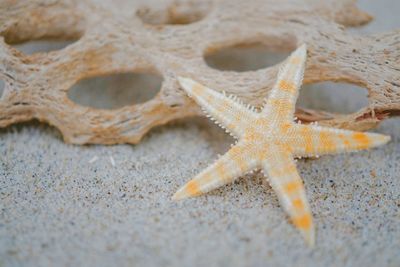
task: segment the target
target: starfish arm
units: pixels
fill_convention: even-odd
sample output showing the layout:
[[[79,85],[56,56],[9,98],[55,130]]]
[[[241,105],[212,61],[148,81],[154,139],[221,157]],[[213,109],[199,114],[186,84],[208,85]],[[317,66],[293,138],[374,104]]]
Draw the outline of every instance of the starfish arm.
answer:
[[[366,133],[325,127],[304,125],[298,125],[295,127],[298,138],[293,141],[294,151],[296,156],[315,156],[343,152],[348,152],[371,148],[384,144],[391,140],[389,136],[373,133]]]
[[[295,105],[303,79],[306,59],[307,57],[307,49],[305,43],[295,51],[291,55],[284,63],[279,72],[276,84],[274,86],[263,108],[262,113],[266,116],[275,120],[282,121],[293,121],[293,117],[295,109]]]
[[[207,114],[217,121],[220,125],[238,138],[242,136],[245,125],[249,124],[256,117],[251,110],[240,103],[236,100],[226,97],[225,95],[204,86],[190,79],[179,77],[178,79],[182,87],[188,94],[191,97],[200,105]]]
[[[178,190],[173,197],[174,200],[177,200],[200,195],[208,192],[219,187],[235,180],[235,179],[257,167],[257,160],[252,155],[251,151],[243,144],[240,143],[233,147],[213,164],[199,174],[185,185]]]
[[[302,234],[306,241],[311,246],[313,246],[315,237],[315,232],[313,224],[312,216],[306,196],[305,190],[301,179],[297,171],[295,162],[291,153],[280,150],[279,148],[275,149],[271,148],[271,149],[263,162],[263,172],[268,175],[268,179],[272,187],[277,194],[280,202],[284,209],[288,214],[293,223]]]

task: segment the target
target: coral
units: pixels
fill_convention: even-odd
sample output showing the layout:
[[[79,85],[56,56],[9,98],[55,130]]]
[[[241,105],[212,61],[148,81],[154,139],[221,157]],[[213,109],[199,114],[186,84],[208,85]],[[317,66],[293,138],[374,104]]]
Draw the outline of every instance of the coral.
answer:
[[[163,124],[175,119],[201,114],[200,109],[182,91],[177,81],[178,76],[195,77],[203,84],[212,88],[224,88],[228,93],[237,95],[245,102],[259,107],[274,83],[279,65],[248,72],[221,71],[210,68],[204,61],[204,56],[224,47],[260,43],[272,50],[292,51],[302,43],[307,43],[309,53],[304,83],[324,81],[339,81],[357,84],[369,90],[369,104],[358,112],[346,115],[333,114],[314,110],[297,110],[296,115],[305,122],[317,121],[321,124],[350,129],[363,130],[374,127],[381,120],[400,113],[400,35],[398,31],[369,36],[359,36],[348,33],[345,27],[366,24],[372,17],[356,8],[354,0],[321,1],[317,0],[252,0],[248,1],[232,0],[179,1],[143,0],[103,0],[3,0],[0,4],[0,78],[5,84],[4,92],[0,100],[0,128],[14,123],[35,119],[49,123],[60,130],[66,142],[78,144],[95,143],[107,144],[124,143],[137,143],[152,127]],[[106,74],[128,72],[142,72],[158,74],[164,78],[160,93],[147,102],[111,110],[100,110],[78,105],[67,97],[68,90],[81,79]],[[58,51],[25,55],[10,45],[37,39],[76,40],[72,44]]]

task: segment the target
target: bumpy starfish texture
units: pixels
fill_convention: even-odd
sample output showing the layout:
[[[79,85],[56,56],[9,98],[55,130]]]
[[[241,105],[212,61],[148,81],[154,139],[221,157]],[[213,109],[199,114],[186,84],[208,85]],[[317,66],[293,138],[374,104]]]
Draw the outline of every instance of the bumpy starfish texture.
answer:
[[[367,133],[309,125],[302,125],[293,121],[295,104],[302,81],[304,72],[307,53],[306,46],[302,45],[285,62],[279,72],[277,81],[261,111],[257,112],[254,108],[244,105],[234,97],[228,97],[187,78],[179,78],[179,82],[185,91],[215,120],[239,141],[224,155],[180,189],[172,198],[176,200],[199,195],[205,193],[230,182],[246,173],[260,168],[267,176],[272,187],[277,194],[281,204],[293,223],[300,231],[308,244],[313,247],[315,236],[315,232],[312,217],[302,181],[297,171],[294,157],[305,157],[342,152],[354,151],[374,147],[388,142],[391,137],[379,134]]]

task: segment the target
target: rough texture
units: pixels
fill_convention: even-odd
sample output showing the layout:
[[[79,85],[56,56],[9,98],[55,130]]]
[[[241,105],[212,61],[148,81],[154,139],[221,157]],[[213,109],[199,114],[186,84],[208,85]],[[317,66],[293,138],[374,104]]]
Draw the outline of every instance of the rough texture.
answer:
[[[342,81],[357,84],[367,88],[369,92],[369,105],[350,115],[339,115],[309,110],[299,110],[297,116],[304,121],[320,120],[322,124],[352,129],[363,130],[375,126],[381,119],[400,113],[400,35],[398,31],[366,36],[350,34],[343,26],[356,26],[367,22],[372,18],[357,8],[353,0],[328,1],[310,0],[290,0],[280,1],[278,6],[274,0],[228,1],[147,1],[45,0],[22,1],[6,0],[0,3],[0,34],[4,37],[0,42],[0,77],[6,84],[0,103],[0,127],[35,118],[47,122],[60,130],[65,141],[76,144],[97,143],[107,144],[122,143],[137,143],[150,128],[175,119],[200,114],[198,107],[183,94],[176,80],[177,75],[194,77],[207,86],[240,96],[243,100],[254,105],[260,105],[273,83],[279,66],[241,73],[215,70],[206,65],[203,56],[232,45],[261,43],[272,50],[292,50],[301,43],[308,43],[309,53],[305,82],[310,83],[321,81]],[[124,107],[116,110],[101,110],[80,106],[68,99],[67,92],[78,80],[92,76],[129,71],[155,73],[164,78],[160,93],[146,103]],[[46,53],[25,55],[8,45],[42,38],[71,39],[78,40],[62,50]]]

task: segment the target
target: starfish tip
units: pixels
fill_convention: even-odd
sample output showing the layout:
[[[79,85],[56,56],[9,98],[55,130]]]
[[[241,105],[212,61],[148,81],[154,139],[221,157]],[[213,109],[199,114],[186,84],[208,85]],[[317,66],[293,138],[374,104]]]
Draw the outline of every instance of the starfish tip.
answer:
[[[303,239],[304,237],[305,241],[310,248],[313,248],[315,244],[315,231],[314,227],[312,227],[306,230],[302,231]]]
[[[308,231],[304,233],[304,239],[305,239],[307,244],[310,248],[314,248],[315,242],[315,233],[314,228],[313,228]]]
[[[297,48],[297,49],[293,54],[294,57],[306,58],[307,54],[307,46],[304,42],[302,45]]]
[[[172,200],[176,201],[191,197],[195,195],[193,191],[190,191],[191,187],[186,185],[186,186],[181,187],[172,197]]]
[[[306,43],[302,43],[299,48],[299,50],[307,51],[305,50],[307,50],[307,46]]]
[[[366,134],[372,136],[370,137],[371,143],[371,147],[374,147],[386,144],[391,140],[391,136],[387,135],[371,133],[368,133]]]
[[[178,201],[184,198],[182,195],[182,193],[181,195],[179,190],[178,192],[177,192],[172,196],[172,200],[174,201]]]
[[[385,135],[383,135],[382,140],[384,144],[385,142],[385,144],[391,141],[391,136]]]

